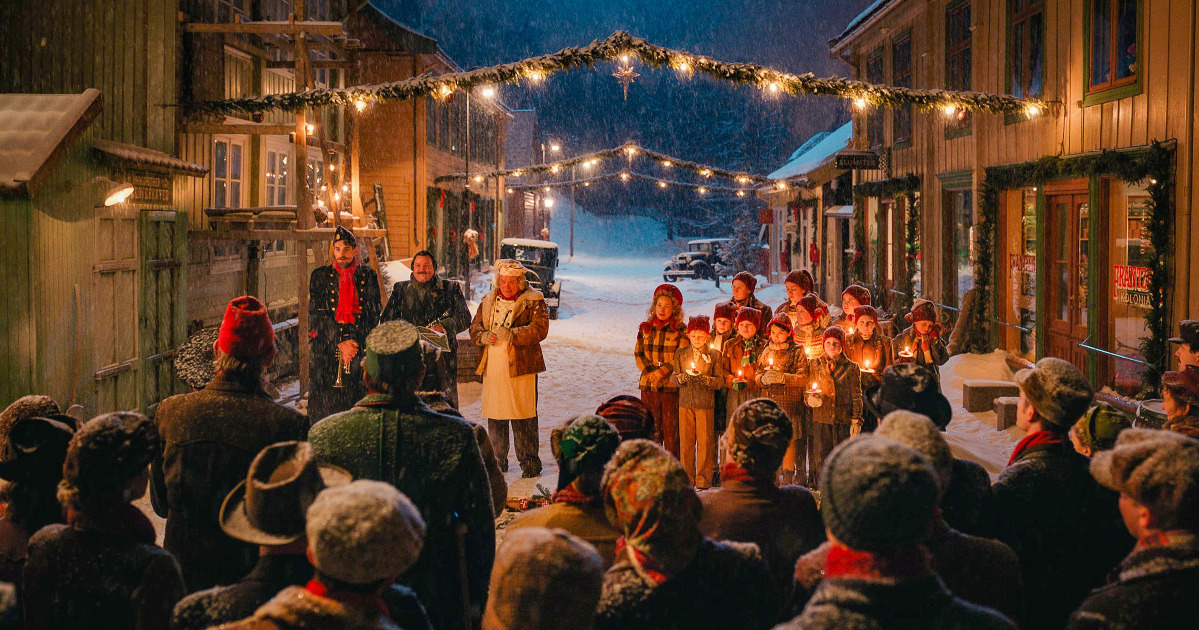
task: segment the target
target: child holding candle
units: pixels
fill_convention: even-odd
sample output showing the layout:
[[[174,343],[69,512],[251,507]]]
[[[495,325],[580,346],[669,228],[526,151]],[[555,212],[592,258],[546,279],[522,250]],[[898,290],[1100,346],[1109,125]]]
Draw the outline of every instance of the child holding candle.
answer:
[[[862,426],[863,400],[859,367],[844,354],[846,335],[840,327],[834,326],[827,329],[822,336],[823,356],[808,360],[807,378],[808,382],[804,391],[805,403],[811,408],[812,418],[811,429],[807,439],[809,472],[808,481],[811,487],[819,487],[819,473],[826,457],[839,443],[860,432]]]
[[[713,349],[723,353],[726,343],[737,336],[734,326],[734,322],[738,308],[728,302],[717,303],[714,311],[713,324],[709,346]],[[721,435],[725,429],[729,412],[727,405],[727,389],[723,387],[715,392],[714,410],[714,427],[715,435]],[[717,473],[719,470],[719,462],[715,462]],[[718,459],[720,453],[718,448]]]
[[[867,305],[861,305],[854,310],[854,332],[847,336],[844,352],[850,360],[858,364],[861,369],[863,393],[868,392],[880,384],[882,372],[894,362],[892,340],[882,334],[878,326],[878,313],[874,307]]]
[[[944,341],[940,338],[941,328],[936,322],[936,314],[934,306],[929,300],[917,299],[913,305],[911,311],[904,319],[912,325],[894,338],[893,345],[897,363],[911,362],[931,370],[939,383],[939,366],[948,361],[948,352]]]
[[[726,363],[726,372],[725,377],[728,388],[728,398],[727,407],[730,414],[736,410],[741,404],[758,396],[758,388],[754,378],[756,361],[766,343],[758,333],[761,312],[751,307],[742,307],[738,310],[735,323],[738,336],[726,342],[723,351]]]
[[[715,392],[725,388],[725,366],[721,352],[710,347],[709,317],[697,316],[689,319],[686,333],[690,344],[676,351],[672,363],[672,379],[678,388],[679,404],[678,414],[679,420],[680,460],[693,485],[702,489],[711,487],[715,465],[716,444],[714,426],[714,414]]]
[[[828,308],[815,294],[806,294],[792,308],[787,310],[787,314],[792,318],[793,334],[794,341],[805,350],[807,358],[819,357],[822,353],[822,337],[825,327],[819,322],[828,316]],[[789,303],[784,308],[790,307]]]
[[[781,312],[771,320],[768,326],[769,343],[762,351],[757,359],[756,381],[761,388],[761,396],[774,400],[792,420],[793,432],[792,439],[784,455],[780,485],[806,484],[806,430],[803,420],[806,415],[803,408],[803,388],[806,381],[807,359],[804,350],[791,339],[793,334],[789,317]]]
[[[676,351],[687,344],[682,306],[682,295],[678,287],[664,283],[655,289],[653,302],[647,313],[647,320],[640,325],[635,346],[635,359],[640,372],[639,384],[642,400],[650,410],[655,422],[654,432],[656,440],[677,457],[679,453],[678,434],[678,387],[671,379],[673,358]]]

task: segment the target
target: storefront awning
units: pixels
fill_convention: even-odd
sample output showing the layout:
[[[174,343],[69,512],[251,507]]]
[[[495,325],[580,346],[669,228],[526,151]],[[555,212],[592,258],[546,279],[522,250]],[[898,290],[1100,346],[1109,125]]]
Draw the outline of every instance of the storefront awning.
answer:
[[[854,211],[853,205],[840,205],[838,206],[832,206],[827,208],[824,213],[824,216],[836,218],[846,218],[844,219],[852,218]]]

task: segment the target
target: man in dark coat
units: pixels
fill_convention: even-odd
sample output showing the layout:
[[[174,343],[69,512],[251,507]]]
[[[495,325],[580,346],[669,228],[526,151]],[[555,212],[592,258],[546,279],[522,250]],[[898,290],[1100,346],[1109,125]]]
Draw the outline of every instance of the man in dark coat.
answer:
[[[405,320],[419,327],[425,327],[446,335],[450,350],[439,353],[438,374],[426,374],[426,380],[434,377],[440,382],[438,389],[444,391],[452,405],[457,408],[459,404],[457,388],[457,334],[469,327],[471,318],[463,293],[456,283],[441,278],[436,275],[436,262],[431,252],[423,249],[412,258],[412,279],[396,283],[381,317],[381,321]],[[428,387],[421,387],[422,391],[433,391]]]
[[[458,630],[480,619],[495,551],[494,519],[487,476],[474,432],[463,419],[430,411],[414,392],[424,372],[418,332],[414,326],[402,320],[382,323],[367,337],[364,375],[369,393],[351,409],[316,423],[308,434],[319,461],[346,469],[357,479],[371,479],[391,483],[409,497],[420,510],[429,528],[419,560],[398,581],[416,591],[438,630]]]
[[[164,547],[178,558],[189,588],[194,591],[237,581],[253,566],[257,554],[254,547],[228,537],[219,527],[218,516],[224,497],[242,480],[255,454],[275,442],[304,439],[309,423],[302,414],[274,402],[263,388],[263,376],[275,356],[273,328],[264,306],[254,297],[244,296],[229,302],[215,346],[216,375],[203,390],[169,397],[159,405],[155,419],[163,449],[152,465],[152,496],[155,512],[167,518]]]
[[[350,230],[338,226],[332,248],[333,263],[319,267],[311,273],[309,294],[310,358],[310,387],[307,416],[314,423],[334,413],[348,409],[365,394],[360,364],[361,352],[366,336],[379,323],[382,305],[376,271],[360,262],[356,238]],[[336,386],[341,369],[341,387]]]
[[[1038,361],[1035,367],[1017,372],[1015,380],[1021,392],[1017,410],[1017,424],[1027,435],[1017,446],[1008,465],[995,484],[990,518],[985,520],[993,529],[993,536],[1011,547],[1021,560],[1027,597],[1024,627],[1032,630],[1061,628],[1089,590],[1103,584],[1105,574],[1128,552],[1133,542],[1121,525],[1114,493],[1099,486],[1088,472],[1089,461],[1074,450],[1066,432],[1085,413],[1093,398],[1093,390],[1081,372],[1073,365],[1061,359],[1050,357]]]
[[[1119,435],[1115,448],[1095,455],[1090,466],[1091,473],[1100,484],[1119,493],[1119,508],[1129,532],[1138,540],[1135,549],[1115,568],[1112,584],[1093,592],[1071,617],[1068,626],[1072,630],[1108,629],[1135,630],[1181,630],[1199,625],[1199,556],[1199,441],[1170,432],[1128,428]]]

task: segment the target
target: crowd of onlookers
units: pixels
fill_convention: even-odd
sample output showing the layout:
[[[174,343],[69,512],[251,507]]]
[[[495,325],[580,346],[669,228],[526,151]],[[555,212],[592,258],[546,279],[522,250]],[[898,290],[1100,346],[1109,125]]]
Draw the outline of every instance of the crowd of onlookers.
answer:
[[[978,464],[955,458],[943,434],[951,414],[933,371],[912,361],[879,373],[870,402],[880,417],[821,454],[819,469],[796,447],[812,405],[774,392],[775,378],[757,379],[754,397],[738,402],[730,389],[727,418],[708,466],[664,448],[663,397],[617,396],[554,430],[551,442],[560,473],[552,503],[523,513],[508,524],[497,550],[494,517],[502,505],[503,482],[486,437],[439,394],[421,392],[427,352],[416,328],[405,321],[385,321],[366,337],[362,368],[367,394],[353,409],[313,422],[266,396],[262,378],[274,355],[273,330],[261,302],[242,297],[231,302],[214,345],[214,375],[204,388],[162,401],[153,420],[134,412],[109,413],[82,422],[43,396],[25,396],[0,413],[0,477],[6,481],[0,525],[0,628],[482,629],[489,630],[732,628],[1191,628],[1199,614],[1199,439],[1199,367],[1166,374],[1168,423],[1165,429],[1130,428],[1117,410],[1094,402],[1092,387],[1073,364],[1049,357],[1018,373],[1017,425],[1025,434],[995,484]],[[148,517],[133,504],[147,494],[167,523],[163,548]],[[642,382],[657,383],[690,366],[686,366]],[[698,334],[693,349],[711,348]]]

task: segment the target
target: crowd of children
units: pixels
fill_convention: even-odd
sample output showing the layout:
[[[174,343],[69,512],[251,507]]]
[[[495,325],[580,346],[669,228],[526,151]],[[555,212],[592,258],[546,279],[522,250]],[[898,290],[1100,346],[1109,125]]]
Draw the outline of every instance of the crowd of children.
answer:
[[[852,435],[875,427],[879,414],[869,406],[869,395],[880,387],[882,372],[891,365],[908,362],[929,369],[935,382],[948,355],[933,303],[918,299],[903,319],[909,325],[892,340],[885,334],[868,288],[852,284],[842,292],[841,312],[834,320],[829,307],[814,291],[813,276],[805,270],[794,270],[785,277],[786,301],[773,311],[754,295],[758,280],[747,272],[737,273],[732,282],[732,299],[716,305],[712,318],[702,315],[685,319],[681,290],[668,283],[655,288],[652,304],[638,332],[635,350],[643,401],[652,409],[655,420],[654,438],[681,461],[689,479],[698,489],[718,485],[721,464],[715,438],[723,432],[730,412],[749,400],[765,396],[777,403],[792,420],[793,434],[779,473],[781,483],[818,487],[821,464],[834,447]]]

